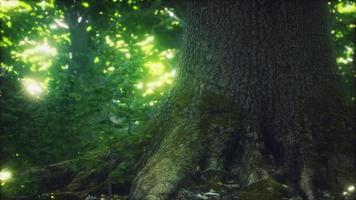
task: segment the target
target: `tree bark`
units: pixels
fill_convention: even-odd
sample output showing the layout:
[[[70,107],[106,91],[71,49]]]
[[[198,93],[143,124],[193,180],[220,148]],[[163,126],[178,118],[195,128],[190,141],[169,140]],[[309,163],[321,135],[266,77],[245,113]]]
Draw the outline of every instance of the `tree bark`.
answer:
[[[142,167],[133,183],[131,198],[136,200],[177,199],[194,199],[190,197],[183,197],[184,191],[195,191],[196,194],[214,189],[221,199],[280,199],[294,197],[311,200],[339,198],[347,184],[355,183],[355,141],[354,126],[350,109],[343,104],[343,97],[339,93],[340,87],[330,43],[327,17],[328,13],[326,1],[319,0],[311,1],[258,0],[242,1],[202,1],[194,0],[184,4],[180,9],[185,28],[183,51],[178,67],[179,72],[173,89],[148,131],[158,138],[142,161]],[[229,182],[239,184],[239,193],[224,192]]]

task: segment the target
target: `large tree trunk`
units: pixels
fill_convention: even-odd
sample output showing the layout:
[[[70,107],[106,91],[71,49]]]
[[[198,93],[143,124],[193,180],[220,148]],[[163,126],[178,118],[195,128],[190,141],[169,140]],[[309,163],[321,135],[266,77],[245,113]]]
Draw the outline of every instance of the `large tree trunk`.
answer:
[[[131,195],[131,199],[193,199],[193,197],[183,197],[187,191],[206,192],[212,189],[220,193],[220,199],[281,199],[292,196],[310,200],[319,199],[333,199],[339,196],[347,185],[356,182],[355,174],[354,125],[348,109],[343,104],[335,69],[334,58],[330,47],[326,1],[291,1],[277,0],[221,1],[217,0],[207,1],[196,0],[181,6],[185,30],[183,53],[179,65],[179,74],[171,94],[162,107],[162,111],[153,122],[150,132],[161,139],[154,144],[152,150],[143,160],[142,167],[134,181]],[[223,195],[228,183],[238,183],[240,190],[237,194]]]

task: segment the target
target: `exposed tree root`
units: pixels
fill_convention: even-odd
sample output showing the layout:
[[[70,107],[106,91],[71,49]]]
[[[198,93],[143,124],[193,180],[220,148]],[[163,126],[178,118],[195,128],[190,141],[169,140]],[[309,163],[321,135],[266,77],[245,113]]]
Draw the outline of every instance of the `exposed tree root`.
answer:
[[[193,101],[178,97],[174,99],[175,104],[165,111],[171,110],[170,114],[166,112],[152,123],[153,128],[146,131],[160,136],[161,140],[156,140],[151,147],[151,152],[138,166],[140,170],[133,182],[131,190],[131,200],[192,200],[196,199],[247,200],[257,200],[300,199],[311,200],[352,199],[352,196],[343,196],[342,193],[346,186],[355,183],[354,163],[353,152],[354,147],[353,122],[345,120],[342,116],[352,120],[352,114],[346,114],[349,108],[333,107],[335,100],[325,101],[323,97],[308,97],[304,106],[300,110],[301,115],[296,120],[294,132],[287,133],[283,143],[273,142],[277,138],[271,136],[253,116],[246,114],[234,101],[222,96],[210,94],[215,100],[199,96]],[[84,199],[88,194],[99,193],[106,193],[109,174],[123,161],[119,158],[109,159],[104,156],[100,167],[90,169],[78,167],[74,167],[79,160],[71,160],[54,164],[38,169],[31,169],[26,173],[41,177],[39,181],[48,195],[52,192],[59,198],[68,199]],[[323,102],[325,106],[319,106],[318,102]],[[334,109],[341,112],[335,114]],[[187,108],[181,110],[182,105]],[[284,151],[275,151],[280,148]]]
[[[266,143],[274,138],[268,137],[251,118],[241,119],[241,113],[231,107],[227,108],[211,105],[204,106],[198,106],[197,110],[199,118],[192,120],[179,120],[175,127],[168,129],[164,138],[158,148],[146,162],[134,181],[131,196],[133,200],[156,200],[175,199],[179,200],[204,199],[226,199],[255,200],[264,199],[268,200],[287,199],[304,199],[313,200],[342,198],[342,188],[356,180],[350,169],[354,167],[352,149],[349,145],[354,142],[343,139],[352,138],[352,125],[340,120],[336,117],[319,113],[334,122],[344,124],[342,130],[329,127],[326,123],[321,127],[325,131],[315,130],[316,126],[309,123],[321,123],[320,118],[316,119],[308,115],[306,121],[301,120],[296,123],[301,127],[294,130],[299,138],[291,138],[292,133],[278,148],[284,149],[291,139],[295,142],[294,146],[290,146],[286,152],[298,152],[297,157],[292,158],[290,154],[272,154],[273,150]],[[314,136],[331,130],[344,136],[336,135],[344,144],[351,148],[341,152],[337,149],[327,153],[328,164],[321,166],[324,162],[320,156],[324,155],[320,148],[324,145],[332,145],[331,141],[325,141],[322,137],[318,142]],[[335,164],[333,160],[335,155],[344,156],[346,163]],[[285,157],[284,163],[277,163],[278,156]],[[349,173],[349,178],[341,173]],[[314,108],[314,112],[320,112],[317,108]]]

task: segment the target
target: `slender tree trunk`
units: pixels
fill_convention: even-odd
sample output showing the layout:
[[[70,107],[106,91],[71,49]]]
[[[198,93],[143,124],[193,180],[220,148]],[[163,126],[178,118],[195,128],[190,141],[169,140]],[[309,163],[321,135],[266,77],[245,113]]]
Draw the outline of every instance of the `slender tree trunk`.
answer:
[[[69,50],[69,58],[67,78],[68,86],[68,92],[73,92],[74,90],[78,90],[78,85],[83,84],[83,80],[78,79],[79,74],[82,78],[90,78],[91,67],[89,51],[89,41],[88,34],[86,30],[87,24],[85,21],[87,20],[87,13],[83,13],[78,7],[75,2],[68,1],[64,6],[66,10],[66,15],[65,19],[69,26],[70,38],[71,42]]]
[[[147,131],[161,139],[152,145],[152,150],[143,158],[142,167],[134,181],[131,195],[131,199],[193,199],[182,194],[186,191],[206,192],[213,188],[217,190],[231,181],[239,184],[240,192],[225,199],[280,199],[284,197],[297,196],[307,200],[336,198],[348,184],[355,183],[354,128],[349,111],[342,103],[333,55],[330,46],[327,18],[328,11],[326,1],[286,1],[282,0],[270,1],[266,0],[232,1],[201,1],[195,0],[181,6],[185,30],[183,53],[179,65],[179,74],[171,94],[162,107],[161,111]],[[274,192],[265,189],[271,186]]]

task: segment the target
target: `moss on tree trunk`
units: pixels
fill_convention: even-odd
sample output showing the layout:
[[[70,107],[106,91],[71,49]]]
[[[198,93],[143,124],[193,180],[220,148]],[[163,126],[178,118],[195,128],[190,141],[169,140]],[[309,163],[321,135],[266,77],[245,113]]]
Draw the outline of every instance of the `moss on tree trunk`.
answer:
[[[214,1],[203,1],[177,2],[179,14],[184,22],[185,30],[183,53],[179,65],[179,73],[173,89],[163,106],[161,112],[153,123],[150,132],[157,135],[150,152],[143,160],[142,167],[134,181],[130,199],[197,199],[201,195],[211,195],[221,199],[279,199],[297,197],[310,200],[339,198],[346,186],[356,181],[353,171],[355,169],[354,124],[347,108],[343,105],[342,95],[337,94],[339,83],[336,75],[334,58],[330,47],[326,1],[256,1]]]

